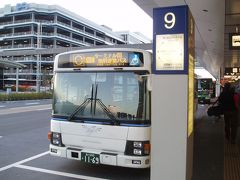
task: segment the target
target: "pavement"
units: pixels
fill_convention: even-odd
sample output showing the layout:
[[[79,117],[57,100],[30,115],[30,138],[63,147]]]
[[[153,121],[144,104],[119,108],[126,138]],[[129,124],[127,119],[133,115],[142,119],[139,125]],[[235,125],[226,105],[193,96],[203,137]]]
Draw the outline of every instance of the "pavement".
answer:
[[[33,100],[29,101],[0,102],[0,179],[7,180],[12,180],[16,179],[21,180],[40,180],[44,179],[51,180],[69,180],[76,179],[103,180],[107,179],[122,180],[150,180],[150,169],[132,169],[119,167],[105,166],[98,166],[86,164],[73,160],[50,156],[48,152],[49,142],[47,138],[47,134],[50,129],[51,109],[51,100]],[[192,180],[230,180],[226,178],[224,179],[224,174],[226,167],[226,163],[224,163],[224,157],[226,160],[226,153],[224,148],[227,144],[224,140],[223,129],[224,125],[223,118],[217,119],[214,117],[208,117],[206,113],[208,105],[199,105],[195,120],[194,133],[193,179]],[[239,166],[239,153],[235,160]],[[238,145],[233,147],[237,150],[240,149]],[[232,161],[232,156],[230,153],[229,157]],[[233,171],[231,171],[231,177]],[[228,148],[233,148],[228,146]]]

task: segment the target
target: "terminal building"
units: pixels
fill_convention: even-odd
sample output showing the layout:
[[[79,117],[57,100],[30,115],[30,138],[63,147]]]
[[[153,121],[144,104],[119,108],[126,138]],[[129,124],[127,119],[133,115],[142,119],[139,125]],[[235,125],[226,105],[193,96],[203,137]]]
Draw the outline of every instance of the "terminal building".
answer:
[[[126,32],[113,32],[112,29],[104,25],[99,25],[59,6],[55,5],[34,4],[20,3],[15,6],[7,5],[0,9],[0,52],[2,52],[1,59],[22,63],[26,66],[19,71],[19,76],[20,84],[35,86],[36,82],[37,74],[40,74],[42,82],[47,79],[49,80],[52,74],[54,57],[56,54],[48,53],[39,55],[33,51],[43,49],[51,51],[51,49],[62,48],[71,50],[77,47],[85,47],[105,45],[134,44],[148,43],[152,42],[142,34],[125,31]],[[10,68],[4,71],[4,84],[14,84],[16,74],[14,69]],[[24,55],[19,55],[17,54],[24,50],[33,50],[32,54]],[[6,55],[8,51],[14,52],[14,55]]]

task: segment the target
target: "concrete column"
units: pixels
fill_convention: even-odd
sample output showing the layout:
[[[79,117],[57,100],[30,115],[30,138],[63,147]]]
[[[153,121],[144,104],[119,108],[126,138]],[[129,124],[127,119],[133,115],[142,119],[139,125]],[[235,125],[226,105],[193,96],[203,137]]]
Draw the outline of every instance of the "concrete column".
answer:
[[[151,128],[151,180],[191,180],[192,178],[193,157],[194,115],[194,66],[195,52],[194,45],[195,39],[194,24],[194,20],[189,10],[188,6],[175,6],[169,7],[157,8],[153,10],[153,22],[154,26],[153,31],[154,36],[153,51],[152,86],[151,117],[152,121]],[[169,19],[173,20],[170,24]]]
[[[12,33],[14,36],[15,31],[14,27],[13,29],[12,27]],[[12,49],[14,46],[14,40],[12,40]]]
[[[57,23],[57,15],[55,13],[54,18],[54,23]]]
[[[85,37],[83,35],[83,43],[85,43]]]
[[[31,47],[34,47],[34,40],[32,36],[31,39]]]
[[[220,72],[219,75],[216,81],[216,86],[215,84],[216,88],[215,86],[216,92],[216,94],[215,92],[217,98],[220,94],[221,92],[221,87],[220,83],[221,77]]]
[[[31,14],[32,22],[36,21],[35,20],[35,16],[34,13]]]
[[[54,27],[54,36],[57,36],[57,27]]]
[[[56,38],[54,38],[54,43],[53,41],[54,45],[53,43],[53,48],[56,48]]]

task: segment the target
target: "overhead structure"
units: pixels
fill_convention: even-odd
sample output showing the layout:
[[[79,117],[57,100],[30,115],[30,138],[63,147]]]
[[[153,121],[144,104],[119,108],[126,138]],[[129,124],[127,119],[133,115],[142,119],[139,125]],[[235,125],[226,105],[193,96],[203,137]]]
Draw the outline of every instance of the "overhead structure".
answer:
[[[0,59],[0,89],[3,89],[4,84],[3,81],[4,77],[3,79],[3,69],[7,67],[10,68],[16,68],[16,92],[18,92],[19,82],[19,68],[23,68],[26,66],[20,63],[15,62],[4,59]]]
[[[184,5],[188,5],[192,13],[195,20],[195,27],[196,31],[195,36],[195,42],[196,60],[199,64],[201,66],[207,69],[215,78],[219,78],[220,74],[220,69],[224,63],[224,36],[225,14],[225,1],[213,0],[210,1],[206,0],[198,1],[200,0],[150,0],[146,1],[140,0],[133,0],[136,4],[140,6],[148,15],[152,17],[153,8],[162,7]]]
[[[15,68],[22,68],[26,66],[20,63],[7,60],[3,59],[0,59],[0,68],[6,68],[4,67]]]

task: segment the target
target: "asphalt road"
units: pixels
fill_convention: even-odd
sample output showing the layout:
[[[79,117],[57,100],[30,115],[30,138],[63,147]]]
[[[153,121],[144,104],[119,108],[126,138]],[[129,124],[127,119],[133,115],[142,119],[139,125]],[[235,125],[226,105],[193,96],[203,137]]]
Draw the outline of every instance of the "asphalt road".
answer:
[[[132,169],[119,167],[103,166],[96,166],[82,163],[74,160],[70,160],[51,156],[48,153],[49,142],[47,138],[47,134],[50,128],[51,108],[51,100],[42,100],[40,101],[30,101],[8,102],[0,102],[0,179],[3,180],[44,180],[67,180],[74,179],[105,180],[103,179],[126,180],[146,180],[150,179],[150,169]]]

